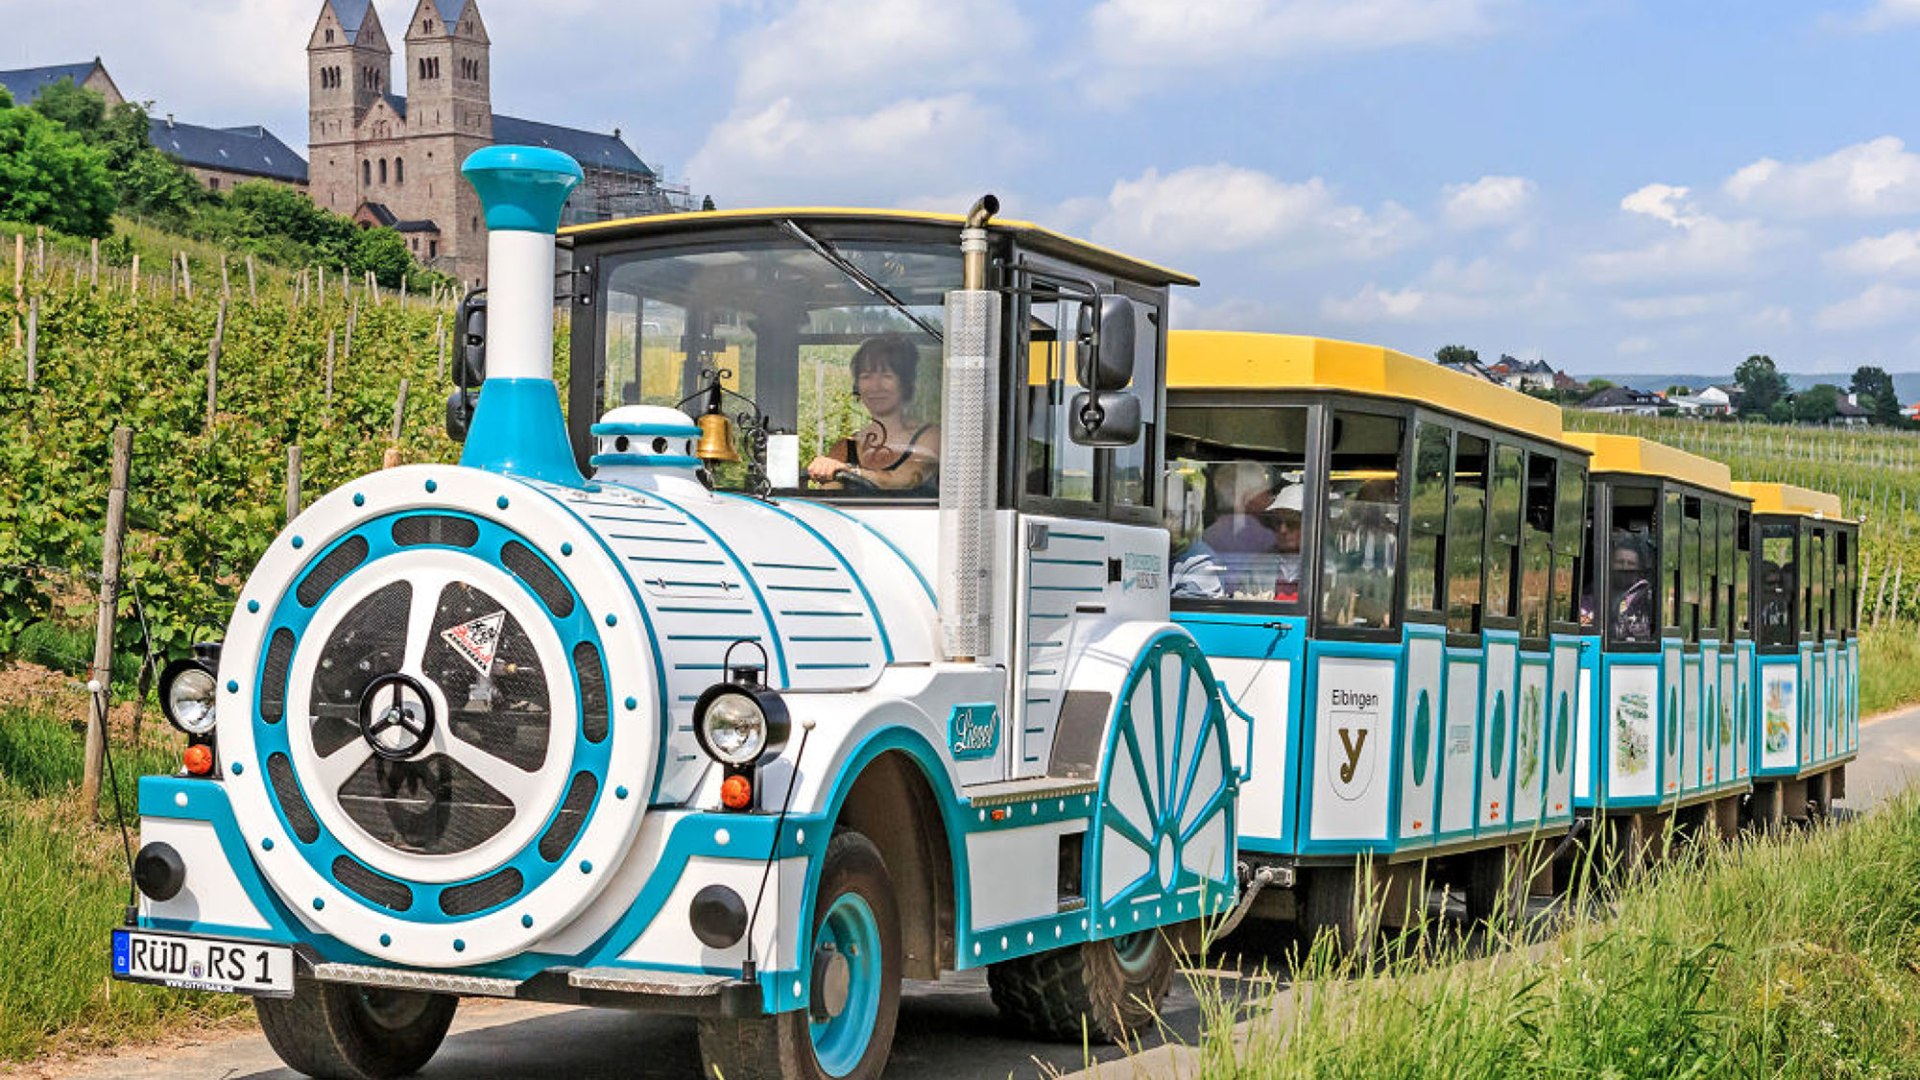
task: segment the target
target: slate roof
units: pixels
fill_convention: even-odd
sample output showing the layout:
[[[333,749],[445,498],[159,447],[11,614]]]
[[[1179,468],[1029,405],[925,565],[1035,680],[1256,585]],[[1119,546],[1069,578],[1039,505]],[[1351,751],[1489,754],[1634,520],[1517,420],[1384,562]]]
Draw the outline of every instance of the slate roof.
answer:
[[[1581,407],[1589,409],[1630,406],[1657,406],[1665,403],[1665,399],[1651,392],[1638,390],[1630,387],[1616,386],[1603,389],[1581,402]]]
[[[16,105],[27,105],[34,101],[41,91],[63,79],[70,79],[77,86],[83,84],[101,62],[97,59],[83,63],[0,71],[0,85],[5,87]]]
[[[614,135],[587,131],[497,114],[492,117],[495,144],[512,145],[536,145],[560,150],[575,158],[585,168],[598,168],[642,174],[650,178],[657,176],[623,140]],[[406,96],[387,93],[382,96],[400,117],[406,118],[408,104]]]
[[[213,128],[155,118],[150,120],[149,143],[164,153],[186,165],[234,172],[294,183],[307,183],[309,166],[304,159],[261,125],[226,128]]]
[[[466,0],[434,0],[435,7],[440,17],[443,32],[450,35],[466,7]]]
[[[343,28],[348,43],[353,44],[371,5],[371,0],[329,0]]]

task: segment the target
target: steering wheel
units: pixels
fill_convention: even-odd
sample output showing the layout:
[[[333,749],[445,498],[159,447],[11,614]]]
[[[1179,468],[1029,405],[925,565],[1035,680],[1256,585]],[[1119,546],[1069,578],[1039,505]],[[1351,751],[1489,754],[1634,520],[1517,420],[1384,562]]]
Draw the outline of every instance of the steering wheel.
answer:
[[[856,472],[849,468],[836,474],[834,482],[838,483],[842,490],[871,494],[883,490],[870,477]]]

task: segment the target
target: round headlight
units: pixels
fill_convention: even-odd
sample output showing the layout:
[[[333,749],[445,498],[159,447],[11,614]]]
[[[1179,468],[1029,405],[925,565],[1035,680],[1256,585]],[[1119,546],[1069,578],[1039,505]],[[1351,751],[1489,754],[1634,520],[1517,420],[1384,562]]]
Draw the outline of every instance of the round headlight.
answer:
[[[723,764],[737,766],[748,764],[758,758],[767,745],[767,715],[755,698],[745,693],[729,692],[717,695],[708,703],[700,721],[700,732],[708,752]]]
[[[186,660],[171,664],[162,677],[160,691],[163,710],[172,724],[189,735],[200,736],[211,731],[215,724],[216,679],[214,674],[196,661]]]

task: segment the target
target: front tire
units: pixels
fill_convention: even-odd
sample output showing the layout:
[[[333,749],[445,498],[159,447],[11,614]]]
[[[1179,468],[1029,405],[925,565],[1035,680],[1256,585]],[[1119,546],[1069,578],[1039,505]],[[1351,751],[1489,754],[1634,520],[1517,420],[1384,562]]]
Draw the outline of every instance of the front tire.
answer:
[[[429,1061],[443,1041],[459,1000],[449,995],[324,983],[304,978],[297,981],[293,998],[255,998],[256,1011],[269,1044],[288,1067],[321,1080],[387,1080],[416,1073]]]
[[[891,877],[877,848],[860,832],[842,829],[833,836],[826,853],[816,896],[803,977],[814,977],[809,1008],[771,1016],[742,1019],[704,1018],[697,1025],[703,1077],[729,1080],[772,1080],[777,1077],[811,1080],[876,1080],[886,1065],[895,1029],[900,995],[902,952],[900,925]]]
[[[1122,1042],[1152,1023],[1171,986],[1174,964],[1173,949],[1164,932],[1156,929],[1015,958],[990,965],[988,975],[992,998],[1004,1021],[1028,1036],[1051,1041],[1074,1042],[1086,1037],[1103,1042]]]

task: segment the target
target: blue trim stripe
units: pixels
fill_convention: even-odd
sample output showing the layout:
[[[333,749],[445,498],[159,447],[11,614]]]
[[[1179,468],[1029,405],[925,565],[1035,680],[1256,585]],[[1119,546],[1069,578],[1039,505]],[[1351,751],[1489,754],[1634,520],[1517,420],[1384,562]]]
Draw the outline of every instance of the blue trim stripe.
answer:
[[[697,425],[690,422],[684,425],[666,423],[656,424],[602,422],[591,425],[590,431],[593,436],[603,437],[624,435],[633,436],[669,436],[696,437],[700,434]]]
[[[729,498],[769,510],[792,521],[816,539],[840,564],[861,595],[880,637],[886,662],[892,664],[894,656],[884,618],[866,586],[862,576],[832,542],[810,524],[776,504],[730,493],[723,493]]]
[[[663,469],[693,469],[699,467],[700,461],[692,456],[659,454],[604,453],[593,455],[589,460],[591,465],[598,467],[655,467]]]

